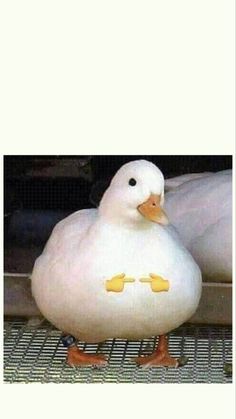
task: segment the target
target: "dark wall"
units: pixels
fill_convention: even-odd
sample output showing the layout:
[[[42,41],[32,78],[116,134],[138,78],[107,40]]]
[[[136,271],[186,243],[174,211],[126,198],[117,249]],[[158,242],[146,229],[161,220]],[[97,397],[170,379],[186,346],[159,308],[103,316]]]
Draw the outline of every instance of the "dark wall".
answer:
[[[154,163],[158,166],[163,173],[165,177],[170,177],[187,173],[195,172],[214,171],[212,172],[232,168],[232,156],[151,156],[101,156],[93,158],[92,162],[95,175],[100,178],[105,178],[112,177],[119,168],[120,166],[129,161],[139,159],[145,159]]]
[[[5,187],[5,213],[18,208],[39,209],[66,210],[71,211],[88,207],[96,203],[96,198],[91,200],[90,196],[91,190],[98,181],[104,181],[104,188],[118,169],[126,162],[137,159],[146,159],[156,164],[162,171],[166,178],[186,173],[209,171],[217,171],[232,168],[232,156],[124,156],[119,156],[5,156],[4,161]],[[100,183],[97,189],[102,188],[102,183]]]

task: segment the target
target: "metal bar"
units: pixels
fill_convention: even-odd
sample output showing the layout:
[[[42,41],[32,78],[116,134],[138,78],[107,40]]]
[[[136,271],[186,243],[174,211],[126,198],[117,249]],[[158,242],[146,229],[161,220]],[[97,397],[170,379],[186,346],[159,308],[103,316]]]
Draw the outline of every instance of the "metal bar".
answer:
[[[46,322],[42,325],[32,327],[27,321],[18,319],[11,319],[5,322],[4,357],[4,383],[31,383],[35,382],[46,383],[164,383],[232,383],[232,376],[226,372],[225,366],[232,364],[232,341],[231,328],[223,326],[202,326],[186,325],[170,333],[169,344],[171,354],[176,357],[183,355],[188,356],[188,363],[182,368],[158,368],[144,369],[139,367],[131,360],[141,354],[146,355],[151,354],[156,345],[157,338],[144,339],[143,341],[127,341],[119,339],[108,340],[99,345],[80,342],[79,346],[89,353],[103,353],[108,359],[108,366],[100,368],[89,367],[71,368],[66,363],[66,349],[60,341],[61,333]]]

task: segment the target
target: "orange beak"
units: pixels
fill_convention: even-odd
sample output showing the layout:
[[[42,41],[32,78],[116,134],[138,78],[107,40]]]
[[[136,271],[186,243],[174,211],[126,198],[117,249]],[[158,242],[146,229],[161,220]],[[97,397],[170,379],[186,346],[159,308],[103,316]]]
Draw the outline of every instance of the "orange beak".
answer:
[[[168,218],[166,214],[162,208],[160,204],[161,200],[161,195],[157,195],[151,194],[148,200],[137,207],[138,210],[143,216],[149,220],[163,225],[167,225],[169,223]]]

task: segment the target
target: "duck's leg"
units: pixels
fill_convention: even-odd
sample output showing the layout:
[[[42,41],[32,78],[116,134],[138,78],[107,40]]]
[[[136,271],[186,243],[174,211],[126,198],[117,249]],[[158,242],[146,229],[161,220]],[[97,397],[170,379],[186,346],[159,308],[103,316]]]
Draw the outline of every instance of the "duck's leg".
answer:
[[[145,367],[159,367],[163,366],[168,367],[173,367],[177,368],[180,364],[179,360],[175,358],[171,357],[168,351],[168,339],[166,335],[160,335],[158,344],[157,348],[154,353],[149,356],[145,356],[136,358],[135,360],[137,364],[142,366]]]
[[[75,344],[76,341],[74,337],[70,335],[64,335],[61,339],[64,346],[67,347],[67,361],[68,365],[72,366],[81,366],[90,365],[99,366],[106,365],[107,361],[105,357],[101,355],[96,355],[88,354],[79,349]]]

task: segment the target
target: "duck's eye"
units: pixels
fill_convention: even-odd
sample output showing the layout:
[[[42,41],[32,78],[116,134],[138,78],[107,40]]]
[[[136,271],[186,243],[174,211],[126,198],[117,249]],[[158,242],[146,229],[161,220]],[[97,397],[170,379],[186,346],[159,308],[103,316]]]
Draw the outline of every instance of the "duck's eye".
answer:
[[[129,181],[129,185],[131,186],[135,186],[137,182],[136,181],[134,178],[131,178]]]

